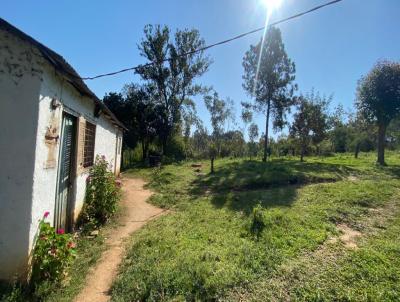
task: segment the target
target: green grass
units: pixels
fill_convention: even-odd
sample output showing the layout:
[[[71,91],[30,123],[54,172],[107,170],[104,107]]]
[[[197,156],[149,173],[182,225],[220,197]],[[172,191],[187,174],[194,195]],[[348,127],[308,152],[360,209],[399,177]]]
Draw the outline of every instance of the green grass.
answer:
[[[157,192],[150,200],[156,205],[172,209],[170,214],[152,222],[132,237],[127,257],[122,266],[120,275],[113,286],[113,301],[127,301],[148,300],[152,301],[235,300],[284,300],[289,297],[294,300],[317,301],[346,300],[350,301],[387,299],[395,301],[399,292],[400,258],[399,221],[396,217],[400,185],[398,179],[400,172],[398,154],[393,153],[388,156],[389,167],[380,168],[374,165],[376,155],[364,154],[356,161],[349,154],[326,158],[310,158],[304,164],[295,159],[275,159],[267,163],[254,161],[225,159],[216,161],[216,173],[210,176],[208,162],[203,163],[202,173],[195,172],[190,163],[169,165],[159,169],[133,169],[125,175],[146,178],[150,188]],[[327,246],[328,238],[339,235],[336,224],[345,224],[364,233],[357,251],[345,249],[340,242]],[[258,204],[262,205],[264,230],[256,237],[250,232],[253,208]],[[377,216],[381,209],[393,204],[387,215],[393,218],[383,219],[372,225],[371,217]],[[327,257],[320,256],[321,247]]]
[[[226,300],[231,301],[240,298],[247,301],[277,301],[281,300],[304,301],[400,301],[400,240],[399,193],[395,201],[385,210],[388,217],[383,217],[382,213],[377,216],[369,217],[360,224],[367,235],[358,241],[358,250],[347,250],[339,244],[326,247],[315,253],[305,253],[299,257],[287,261],[282,265],[267,279],[261,279],[249,286],[230,293]],[[369,225],[372,219],[375,225]],[[395,213],[390,212],[395,209]]]

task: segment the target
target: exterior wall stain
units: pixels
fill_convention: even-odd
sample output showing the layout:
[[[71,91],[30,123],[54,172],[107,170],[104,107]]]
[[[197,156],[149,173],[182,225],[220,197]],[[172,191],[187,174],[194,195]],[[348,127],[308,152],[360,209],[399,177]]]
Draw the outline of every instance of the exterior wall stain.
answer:
[[[4,31],[0,31],[0,58],[3,58],[0,62],[0,74],[7,74],[13,81],[15,85],[19,85],[20,82],[24,75],[28,74],[32,77],[36,77],[41,80],[42,80],[44,61],[39,51],[30,45],[26,44],[23,48],[17,46],[21,43],[18,38]]]
[[[60,110],[58,105],[57,108],[51,108],[53,109],[50,117],[45,135],[45,145],[47,148],[47,159],[43,168],[48,169],[55,168],[57,161],[56,159],[59,139],[60,133],[59,126],[61,122],[60,119]],[[59,101],[55,98],[53,98],[52,103],[57,102]],[[53,107],[53,104],[50,105]]]

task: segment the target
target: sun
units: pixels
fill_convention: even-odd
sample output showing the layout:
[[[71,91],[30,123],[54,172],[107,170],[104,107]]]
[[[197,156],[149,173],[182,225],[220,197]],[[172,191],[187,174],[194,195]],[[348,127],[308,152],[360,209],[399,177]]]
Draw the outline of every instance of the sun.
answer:
[[[263,4],[267,9],[269,13],[270,13],[275,10],[279,9],[280,5],[281,7],[282,0],[261,0]]]

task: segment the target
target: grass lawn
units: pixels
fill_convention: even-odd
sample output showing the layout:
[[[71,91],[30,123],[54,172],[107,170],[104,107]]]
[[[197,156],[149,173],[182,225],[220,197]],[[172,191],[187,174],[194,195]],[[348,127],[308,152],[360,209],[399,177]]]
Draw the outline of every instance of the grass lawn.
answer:
[[[171,209],[171,213],[151,223],[132,236],[127,256],[112,290],[112,301],[135,301],[142,300],[165,301],[206,300],[247,301],[284,301],[288,300],[307,301],[400,301],[400,154],[391,153],[387,157],[388,167],[380,168],[375,166],[375,154],[363,154],[356,161],[350,154],[324,158],[308,158],[304,164],[295,159],[274,159],[267,163],[256,161],[223,159],[216,161],[216,174],[208,175],[209,163],[204,161],[200,174],[188,163],[169,165],[159,169],[133,169],[124,175],[131,177],[145,177],[149,182],[149,187],[157,193],[152,197],[151,202],[159,206]],[[257,234],[250,231],[255,222],[254,213],[263,226]],[[353,232],[356,236],[346,236],[346,230]]]

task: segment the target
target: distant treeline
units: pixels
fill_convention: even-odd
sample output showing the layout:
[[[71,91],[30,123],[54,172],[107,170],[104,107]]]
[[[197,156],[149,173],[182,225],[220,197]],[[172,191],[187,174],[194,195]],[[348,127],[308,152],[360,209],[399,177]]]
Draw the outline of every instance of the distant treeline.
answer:
[[[302,161],[306,155],[327,155],[339,152],[353,152],[356,158],[359,152],[377,151],[377,163],[384,165],[384,148],[397,149],[400,143],[400,63],[381,60],[358,82],[353,112],[346,112],[341,105],[331,110],[332,96],[321,95],[313,90],[307,93],[296,92],[300,89],[295,82],[296,69],[295,64],[287,55],[279,28],[272,27],[268,29],[263,44],[261,40],[246,51],[243,58],[243,87],[250,99],[241,103],[243,127],[231,128],[226,125],[239,125],[234,119],[234,102],[228,97],[222,99],[214,88],[202,85],[196,82],[207,71],[212,61],[203,51],[197,51],[206,45],[197,30],[176,30],[173,34],[167,26],[147,25],[144,29],[144,37],[137,47],[147,63],[134,71],[141,79],[138,84],[127,84],[120,93],[111,92],[104,97],[104,102],[125,125],[128,129],[124,134],[123,168],[129,167],[138,162],[146,163],[153,158],[166,162],[178,161],[186,159],[210,158],[212,172],[214,159],[218,157],[261,157],[265,162],[270,155],[281,156],[298,156]],[[203,96],[204,103],[210,115],[211,130],[205,128],[202,118],[197,115],[194,97]],[[262,134],[253,120],[255,114],[265,116],[265,127]],[[271,139],[270,128],[280,135]]]

